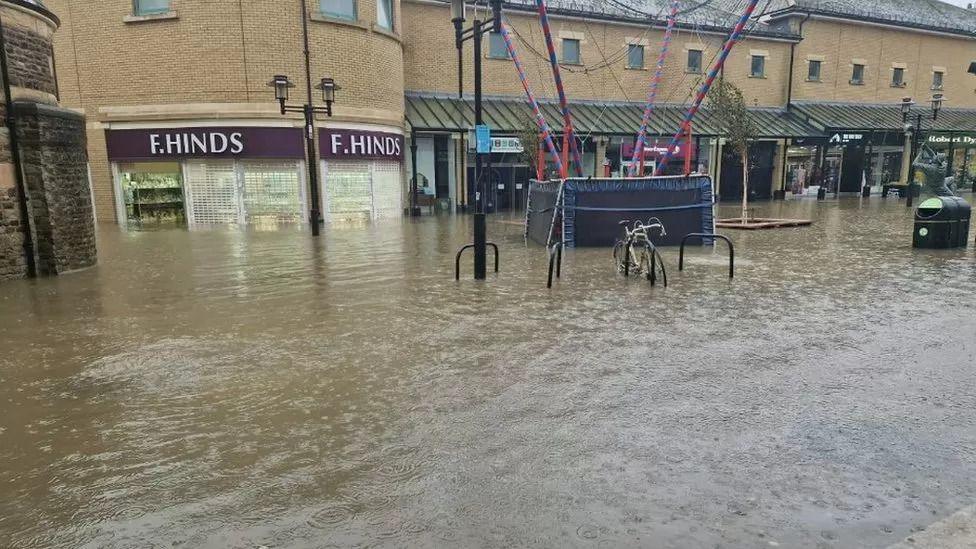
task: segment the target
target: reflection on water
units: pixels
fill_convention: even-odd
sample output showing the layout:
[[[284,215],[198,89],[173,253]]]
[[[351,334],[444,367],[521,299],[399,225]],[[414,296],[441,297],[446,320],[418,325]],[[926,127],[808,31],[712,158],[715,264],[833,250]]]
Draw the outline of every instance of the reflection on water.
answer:
[[[722,253],[695,250],[684,273],[676,272],[676,250],[665,252],[673,285],[666,289],[614,276],[607,250],[568,251],[563,278],[552,291],[545,290],[545,252],[522,246],[520,226],[494,221],[488,229],[502,248],[502,274],[486,283],[453,280],[453,253],[470,235],[468,218],[439,218],[327,229],[317,242],[304,231],[100,233],[101,266],[70,276],[0,285],[0,541],[4,547],[595,546],[884,546],[970,503],[976,488],[976,397],[972,391],[976,350],[976,252],[912,252],[909,214],[902,203],[853,200],[759,205],[759,215],[813,217],[815,227],[733,235],[738,246],[737,279],[729,283]]]

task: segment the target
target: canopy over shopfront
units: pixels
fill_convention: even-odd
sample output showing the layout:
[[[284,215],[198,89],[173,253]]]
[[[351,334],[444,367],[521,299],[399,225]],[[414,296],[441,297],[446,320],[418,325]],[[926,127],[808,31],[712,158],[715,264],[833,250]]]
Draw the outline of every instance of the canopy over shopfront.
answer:
[[[791,104],[791,114],[827,134],[836,131],[878,131],[904,132],[905,128],[900,104],[867,104],[808,102],[798,101]],[[944,132],[976,132],[976,110],[945,108],[940,110],[938,120],[932,121],[931,110],[923,103],[912,108],[914,113],[922,113],[925,118],[923,129],[927,131]],[[910,122],[914,123],[914,114]]]
[[[406,119],[415,132],[462,132],[474,127],[474,103],[471,97],[460,98],[436,94],[408,93],[406,97]],[[581,136],[634,136],[640,126],[644,104],[635,102],[589,101],[576,101],[572,104],[575,133]],[[532,109],[521,98],[503,97],[487,97],[483,103],[485,123],[496,133],[513,134],[523,131],[533,119]],[[784,108],[753,108],[749,110],[760,132],[755,137],[761,139],[821,136],[821,132]],[[671,136],[680,125],[687,109],[686,105],[662,104],[657,106],[648,130],[649,135]],[[717,137],[723,134],[716,119],[704,108],[695,119],[694,132],[696,136]],[[558,102],[551,100],[540,100],[540,108],[555,133],[562,132],[562,118]]]

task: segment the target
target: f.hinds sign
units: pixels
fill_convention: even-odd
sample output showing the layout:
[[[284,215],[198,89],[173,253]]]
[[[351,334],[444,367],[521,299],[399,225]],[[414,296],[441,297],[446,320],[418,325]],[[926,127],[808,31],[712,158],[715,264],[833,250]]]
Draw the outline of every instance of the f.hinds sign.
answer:
[[[213,157],[222,158],[262,158],[303,159],[304,155],[302,130],[297,128],[251,127],[235,128],[208,127],[204,128],[181,128],[118,130],[108,130],[106,134],[109,160],[139,160]]]
[[[402,135],[392,133],[337,129],[321,129],[320,134],[320,154],[323,159],[382,159],[402,161],[404,157],[404,139]]]

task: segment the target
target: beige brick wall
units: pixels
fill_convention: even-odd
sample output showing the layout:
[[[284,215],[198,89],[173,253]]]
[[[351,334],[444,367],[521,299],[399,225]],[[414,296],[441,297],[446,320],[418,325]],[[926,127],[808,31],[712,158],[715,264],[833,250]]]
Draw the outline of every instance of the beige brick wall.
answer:
[[[570,99],[602,99],[644,101],[665,31],[637,25],[627,25],[551,16],[552,31],[559,51],[559,36],[581,37],[582,66],[566,66],[561,73]],[[453,28],[447,6],[405,0],[403,4],[406,41],[404,48],[405,81],[407,90],[453,93],[457,91],[457,62]],[[785,102],[790,47],[788,43],[768,40],[749,39],[737,45],[727,63],[726,76],[742,88],[749,103],[765,106],[783,106]],[[721,47],[724,37],[678,29],[675,34],[673,48],[659,94],[661,101],[680,103],[688,98],[701,76],[685,73],[687,44],[702,44],[705,48],[703,56],[705,67]],[[540,97],[555,97],[556,93],[549,67],[545,43],[537,17],[530,13],[509,11],[507,17],[517,34],[516,44],[535,92]],[[522,89],[513,64],[508,60],[486,59],[483,65],[485,94],[521,95]],[[626,47],[638,41],[645,43],[645,70],[627,70]],[[752,50],[768,53],[765,79],[748,78]],[[469,41],[465,47],[465,87],[467,94],[473,90],[472,46]],[[601,67],[605,58],[610,61],[610,68]],[[475,13],[469,10],[469,24]],[[528,42],[531,47],[521,42],[518,36]]]
[[[97,124],[108,119],[106,112],[118,112],[120,107],[134,107],[130,112],[164,112],[172,119],[226,118],[228,111],[242,112],[239,104],[262,104],[266,107],[259,117],[276,117],[273,91],[265,85],[274,74],[287,74],[300,86],[293,90],[293,99],[303,99],[304,61],[301,34],[300,3],[296,0],[172,0],[176,18],[127,23],[125,19],[132,14],[132,0],[46,0],[46,5],[62,19],[62,29],[56,34],[55,49],[63,105],[84,109],[90,123],[89,140],[98,219],[115,221],[110,168],[105,158],[103,129]],[[403,57],[400,36],[401,23],[399,2],[394,1],[394,33],[375,28],[376,0],[357,0],[359,21],[349,24],[330,22],[318,16],[318,0],[309,0],[309,8],[316,20],[309,23],[313,79],[331,75],[341,87],[337,99],[335,121],[366,119],[396,126],[403,125]],[[214,104],[212,114],[195,104]]]
[[[935,91],[931,89],[934,68],[945,68],[943,92],[948,100],[946,107],[976,108],[976,77],[967,73],[969,62],[976,59],[973,40],[901,29],[814,19],[810,19],[803,27],[804,40],[796,47],[796,69],[794,73],[794,99],[875,103],[899,103],[903,97],[911,97],[920,102],[927,101]],[[807,82],[809,58],[823,59],[821,82]],[[864,61],[866,65],[864,86],[850,85],[854,60]],[[905,88],[891,87],[892,70],[895,65],[905,67]]]

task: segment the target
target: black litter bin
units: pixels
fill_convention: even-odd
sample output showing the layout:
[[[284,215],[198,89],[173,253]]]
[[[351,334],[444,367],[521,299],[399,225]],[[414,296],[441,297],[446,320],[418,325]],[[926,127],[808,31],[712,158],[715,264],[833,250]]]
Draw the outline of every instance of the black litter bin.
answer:
[[[959,220],[958,205],[953,197],[934,197],[921,203],[915,213],[915,222],[913,236],[913,247],[929,249],[947,249],[956,247],[958,242]]]
[[[955,197],[957,210],[958,228],[956,232],[956,247],[960,247],[964,248],[968,246],[969,242],[969,235],[971,223],[972,211],[971,205],[961,198]]]

